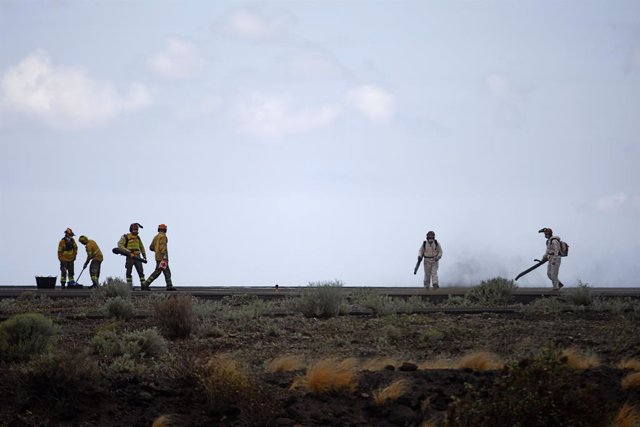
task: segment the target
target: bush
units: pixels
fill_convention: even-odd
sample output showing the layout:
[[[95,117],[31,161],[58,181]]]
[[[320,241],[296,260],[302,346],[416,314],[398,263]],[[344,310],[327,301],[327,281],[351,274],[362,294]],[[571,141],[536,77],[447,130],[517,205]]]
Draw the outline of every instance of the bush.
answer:
[[[211,404],[217,409],[224,409],[238,402],[251,386],[248,374],[231,358],[226,356],[213,356],[204,367],[200,368],[197,374],[198,381],[204,389],[206,396]]]
[[[51,320],[38,313],[27,313],[13,316],[0,324],[0,358],[9,361],[23,361],[28,360],[46,350],[57,332]]]
[[[478,305],[487,306],[498,306],[507,304],[511,298],[512,293],[516,286],[513,281],[500,277],[482,281],[479,285],[472,288],[466,293],[466,299],[470,302]]]
[[[360,303],[363,307],[371,310],[374,316],[383,316],[391,314],[395,314],[401,312],[407,312],[411,311],[411,307],[409,303],[403,299],[399,298],[393,298],[387,295],[382,295],[373,291],[363,294]]]
[[[300,298],[297,305],[297,309],[306,317],[310,317],[329,318],[338,315],[340,312],[343,300],[343,295],[342,291],[343,283],[337,279],[333,281],[317,282],[310,282],[308,287],[302,290]]]
[[[37,404],[46,405],[48,414],[52,417],[61,411],[72,416],[76,413],[75,406],[79,397],[95,394],[100,376],[97,363],[88,357],[85,353],[69,351],[65,352],[53,351],[39,356],[19,368],[16,373],[17,377],[14,382],[16,394],[22,406],[29,408]]]
[[[606,425],[606,413],[597,397],[595,385],[582,378],[579,371],[568,368],[556,350],[546,350],[534,359],[522,361],[518,364],[509,366],[495,375],[479,379],[477,384],[468,386],[467,394],[455,400],[449,407],[446,426],[487,426],[491,425],[544,427],[549,426],[597,426]]]
[[[165,340],[154,327],[149,329],[137,330],[129,332],[119,332],[115,329],[104,329],[100,331],[92,338],[91,343],[94,352],[103,356],[115,358],[122,356],[130,359],[157,358],[167,353],[167,344]]]
[[[171,339],[176,338],[188,338],[193,330],[195,325],[195,318],[193,310],[193,302],[191,296],[185,295],[181,295],[155,304],[155,316],[164,335]]]
[[[107,316],[125,320],[131,318],[134,312],[134,308],[131,301],[120,296],[118,296],[113,298],[109,298],[105,304],[103,309]]]
[[[121,297],[126,299],[130,298],[131,291],[131,287],[124,281],[120,278],[108,277],[104,283],[102,287],[99,288],[99,292],[103,294],[106,298]]]
[[[591,306],[593,303],[593,298],[591,290],[591,287],[587,284],[579,281],[578,287],[567,290],[564,295],[564,298],[570,303],[577,306]]]

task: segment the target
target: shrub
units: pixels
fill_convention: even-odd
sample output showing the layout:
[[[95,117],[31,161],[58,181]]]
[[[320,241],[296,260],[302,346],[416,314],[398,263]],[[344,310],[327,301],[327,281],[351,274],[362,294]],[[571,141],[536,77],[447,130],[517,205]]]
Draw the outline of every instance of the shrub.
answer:
[[[293,355],[288,355],[273,359],[269,361],[266,367],[267,372],[286,372],[299,370],[304,367],[304,361],[301,356]]]
[[[622,383],[621,384],[623,389],[627,389],[636,388],[640,387],[640,372],[636,372],[627,375],[622,379]]]
[[[0,324],[0,358],[9,361],[25,361],[45,351],[51,342],[57,331],[51,320],[38,313],[17,314],[1,323]]]
[[[97,290],[101,293],[107,298],[121,297],[126,299],[130,298],[131,291],[131,287],[124,281],[120,278],[111,277],[107,277],[102,287]]]
[[[343,283],[337,279],[333,281],[317,282],[310,282],[308,287],[302,290],[297,306],[297,309],[306,317],[310,317],[329,318],[338,315],[340,312],[343,300],[343,295],[342,291]]]
[[[633,405],[628,402],[626,402],[617,412],[611,427],[636,427],[640,426],[640,411]]]
[[[564,293],[564,298],[570,303],[577,306],[591,306],[593,303],[593,298],[590,286],[587,284],[579,281],[579,285],[575,288],[569,289]]]
[[[75,414],[74,407],[80,397],[95,393],[100,376],[98,365],[83,352],[64,352],[54,351],[40,355],[18,369],[16,378],[14,382],[16,395],[23,406],[30,407],[36,404],[42,404],[46,406],[50,417],[55,416],[59,412]]]
[[[356,389],[357,381],[356,366],[357,362],[353,359],[347,359],[340,362],[336,359],[331,358],[321,360],[310,366],[305,375],[296,377],[292,384],[291,389],[301,388],[307,392],[314,394],[327,394],[343,392],[351,392]]]
[[[155,328],[148,328],[150,329],[137,330],[129,332],[119,332],[113,329],[105,329],[100,331],[92,338],[91,343],[93,351],[98,354],[103,356],[116,358],[122,356],[130,359],[153,358],[157,358],[167,353],[167,344],[163,337],[159,334]]]
[[[361,304],[362,306],[371,310],[375,316],[383,316],[393,314],[400,312],[407,312],[411,310],[410,305],[404,299],[396,299],[386,295],[382,295],[373,292],[369,292],[362,297]]]
[[[159,303],[155,305],[155,316],[164,335],[171,339],[176,338],[188,338],[195,326],[195,317],[192,308],[193,304],[191,296],[185,295],[180,295]]]
[[[387,386],[374,391],[373,394],[374,403],[379,406],[383,405],[389,401],[394,401],[406,393],[410,389],[410,385],[408,381],[404,379],[400,379],[393,382]]]
[[[500,277],[496,277],[482,282],[478,285],[470,289],[466,294],[465,298],[472,303],[484,306],[498,306],[507,304],[511,298],[512,293],[516,286],[513,281]]]
[[[565,302],[559,298],[552,297],[550,298],[538,298],[526,305],[522,308],[522,312],[529,315],[542,314],[557,314],[568,310],[568,306],[566,302]]]
[[[495,375],[479,378],[475,384],[468,386],[467,393],[449,405],[446,426],[486,426],[490,425],[519,426],[597,426],[606,424],[607,411],[604,411],[596,393],[596,386],[581,376],[579,371],[568,369],[557,351],[547,350],[531,360],[524,360],[518,364],[509,366]]]
[[[223,410],[241,400],[242,396],[246,394],[251,386],[248,374],[230,357],[222,355],[218,355],[211,358],[197,373],[197,377],[199,382],[204,389],[206,397],[215,409]]]
[[[478,371],[496,370],[504,367],[504,363],[499,356],[493,353],[484,351],[480,351],[476,352],[473,352],[462,357],[458,360],[456,364],[459,369],[469,368]]]
[[[600,365],[600,362],[598,356],[590,352],[582,352],[578,349],[574,347],[563,350],[561,356],[566,362],[567,366],[574,369],[588,369],[596,367]]]
[[[125,320],[131,318],[134,312],[134,308],[131,301],[120,296],[116,296],[108,299],[104,305],[103,310],[107,316]]]

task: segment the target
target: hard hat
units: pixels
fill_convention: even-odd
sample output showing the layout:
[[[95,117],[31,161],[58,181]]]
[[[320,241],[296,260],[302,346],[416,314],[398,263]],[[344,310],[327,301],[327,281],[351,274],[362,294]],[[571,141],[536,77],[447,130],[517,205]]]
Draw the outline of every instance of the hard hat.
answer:
[[[433,231],[428,231],[427,234],[427,236],[431,236],[430,235],[435,237],[435,232]]]
[[[72,230],[70,229],[72,228],[67,228],[65,231],[65,235],[72,236],[74,236],[74,234]]]
[[[167,229],[167,225],[165,224],[161,224],[158,226],[158,230],[162,230],[166,231]]]
[[[79,237],[79,241],[84,244],[88,242],[88,238],[85,236],[83,235]]]
[[[142,229],[144,227],[141,224],[137,223],[132,223],[129,228],[129,231],[132,232],[134,228],[138,228]]]
[[[553,234],[552,230],[553,229],[549,228],[546,227],[541,229],[537,232],[542,233],[543,233],[547,234],[545,233]]]

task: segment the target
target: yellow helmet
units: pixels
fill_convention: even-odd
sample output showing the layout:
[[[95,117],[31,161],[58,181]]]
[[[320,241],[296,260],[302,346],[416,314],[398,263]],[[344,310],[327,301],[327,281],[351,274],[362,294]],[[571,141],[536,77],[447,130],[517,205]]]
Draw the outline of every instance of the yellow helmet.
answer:
[[[85,236],[83,235],[79,237],[79,239],[80,243],[85,244],[88,242],[88,238]]]

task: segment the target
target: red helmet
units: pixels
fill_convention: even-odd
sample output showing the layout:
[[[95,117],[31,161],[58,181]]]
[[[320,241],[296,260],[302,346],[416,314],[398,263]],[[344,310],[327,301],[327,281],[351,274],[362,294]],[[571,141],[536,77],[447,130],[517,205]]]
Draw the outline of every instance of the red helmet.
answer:
[[[167,225],[165,224],[160,224],[158,227],[158,231],[165,231],[166,233],[167,229]]]

